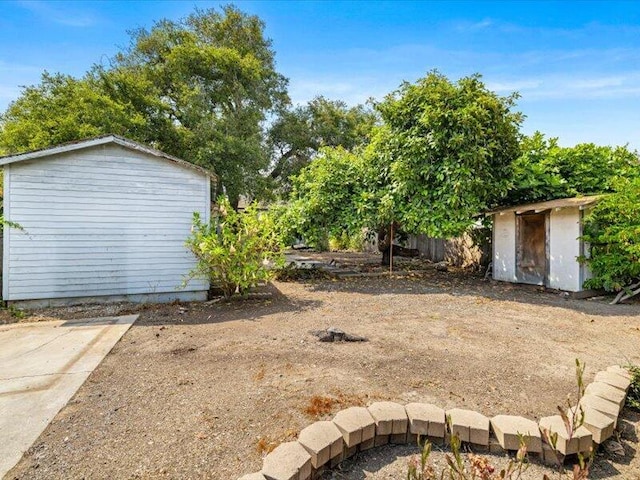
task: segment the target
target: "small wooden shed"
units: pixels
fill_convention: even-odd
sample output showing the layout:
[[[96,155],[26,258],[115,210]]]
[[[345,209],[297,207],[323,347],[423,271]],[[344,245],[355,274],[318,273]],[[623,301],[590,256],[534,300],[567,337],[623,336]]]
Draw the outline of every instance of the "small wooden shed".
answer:
[[[209,221],[211,173],[197,166],[127,139],[111,135],[21,154],[0,158],[0,165],[4,166],[4,218],[19,224],[24,230],[4,227],[2,291],[4,301],[41,305],[57,305],[101,301],[147,301],[198,300],[207,298],[208,283],[194,279],[183,288],[184,278],[195,265],[195,259],[184,244],[190,233],[193,213],[198,211],[204,220]]]
[[[494,280],[540,285],[570,292],[582,292],[584,281],[590,277],[590,272],[586,266],[578,262],[577,258],[585,254],[587,250],[582,239],[582,227],[585,210],[591,207],[598,200],[599,196],[586,196],[584,197],[568,198],[499,209],[488,213],[493,219],[493,246],[492,271]]]

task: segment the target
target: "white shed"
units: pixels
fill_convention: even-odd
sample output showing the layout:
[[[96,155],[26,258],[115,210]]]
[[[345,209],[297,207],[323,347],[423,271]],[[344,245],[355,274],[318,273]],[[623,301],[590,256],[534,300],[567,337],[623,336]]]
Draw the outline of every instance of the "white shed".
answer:
[[[598,201],[598,196],[581,197],[561,199],[500,209],[487,213],[493,217],[493,249],[492,270],[494,280],[541,285],[551,288],[573,292],[583,291],[583,282],[591,276],[588,268],[576,259],[588,252],[582,240],[582,226],[585,210]]]
[[[4,227],[2,291],[4,300],[34,305],[56,305],[100,301],[149,301],[198,300],[207,298],[208,284],[201,280],[191,280],[184,289],[183,280],[195,265],[195,259],[184,244],[190,232],[193,213],[198,211],[204,220],[209,221],[211,173],[190,163],[129,140],[111,135],[22,154],[0,158],[0,165],[4,166],[4,218],[19,224],[24,230]]]

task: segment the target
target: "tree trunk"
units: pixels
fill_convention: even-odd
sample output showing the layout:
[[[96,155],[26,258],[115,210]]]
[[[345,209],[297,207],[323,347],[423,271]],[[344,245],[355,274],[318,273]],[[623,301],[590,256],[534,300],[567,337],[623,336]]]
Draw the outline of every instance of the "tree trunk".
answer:
[[[378,230],[378,248],[382,255],[381,265],[386,266],[390,266],[391,255],[390,229],[390,225],[382,227]],[[406,248],[397,245],[393,245],[393,256],[408,257],[417,257],[420,255],[419,250]],[[394,224],[394,230],[397,230],[397,224]]]

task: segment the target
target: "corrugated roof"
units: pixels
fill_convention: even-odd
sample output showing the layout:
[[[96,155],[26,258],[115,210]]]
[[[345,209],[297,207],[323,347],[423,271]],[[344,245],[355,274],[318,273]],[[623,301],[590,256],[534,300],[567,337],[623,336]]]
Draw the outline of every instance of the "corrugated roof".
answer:
[[[539,212],[547,210],[574,207],[579,207],[579,208],[596,203],[603,195],[593,195],[591,196],[573,197],[553,200],[529,204],[500,208],[487,212],[486,215],[492,215],[498,213],[514,212],[517,214],[534,211]]]
[[[216,175],[208,170],[199,166],[140,143],[115,135],[106,135],[87,139],[70,142],[55,146],[36,150],[19,154],[0,157],[0,166],[24,161],[38,159],[50,156],[103,145],[113,143],[132,150],[138,151],[174,162],[182,166],[195,170],[204,175],[216,179]]]

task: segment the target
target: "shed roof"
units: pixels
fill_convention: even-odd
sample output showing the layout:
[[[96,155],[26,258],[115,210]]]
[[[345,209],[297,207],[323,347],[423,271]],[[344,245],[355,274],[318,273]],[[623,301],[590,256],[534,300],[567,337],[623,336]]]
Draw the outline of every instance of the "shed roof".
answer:
[[[534,211],[535,212],[540,212],[553,209],[557,209],[575,207],[582,209],[587,206],[596,203],[603,195],[593,195],[591,196],[586,196],[558,199],[535,203],[501,208],[487,212],[486,215],[491,215],[501,213],[514,212],[518,214]]]
[[[204,175],[215,179],[216,175],[208,170],[199,166],[165,153],[161,151],[140,143],[115,135],[110,134],[93,138],[75,141],[19,154],[0,157],[0,166],[29,160],[33,160],[55,155],[113,143],[129,149],[145,153],[156,157],[165,159],[187,168],[194,170]]]

